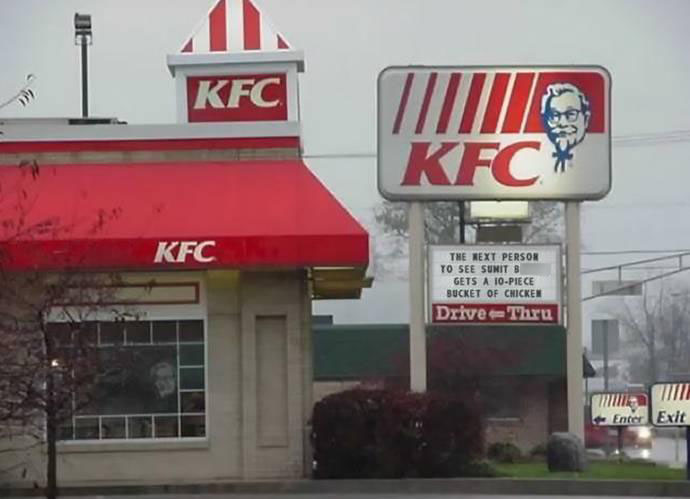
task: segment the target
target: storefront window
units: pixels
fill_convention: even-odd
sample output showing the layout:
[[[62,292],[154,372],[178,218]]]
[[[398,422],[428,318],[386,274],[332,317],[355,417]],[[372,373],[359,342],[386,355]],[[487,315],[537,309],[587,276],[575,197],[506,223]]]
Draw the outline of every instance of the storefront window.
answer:
[[[204,324],[202,320],[160,321],[101,322],[92,324],[99,351],[101,373],[86,405],[78,409],[70,422],[60,428],[60,439],[65,440],[146,439],[204,437],[206,433],[205,416],[206,406]]]

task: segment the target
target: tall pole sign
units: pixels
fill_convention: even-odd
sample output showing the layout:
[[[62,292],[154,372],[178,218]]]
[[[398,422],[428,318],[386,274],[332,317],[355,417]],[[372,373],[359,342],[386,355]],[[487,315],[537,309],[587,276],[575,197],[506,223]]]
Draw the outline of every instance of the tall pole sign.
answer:
[[[424,228],[413,227],[413,223],[423,223],[420,203],[424,201],[505,200],[557,200],[566,202],[568,302],[566,311],[568,332],[567,351],[569,430],[582,437],[584,427],[582,381],[582,346],[579,267],[579,201],[602,199],[611,189],[610,74],[601,66],[502,67],[430,67],[387,67],[378,76],[378,187],[383,198],[410,202],[410,330],[411,352],[418,352],[411,360],[411,380],[424,378],[418,371],[426,372],[426,358],[419,358],[425,340],[423,313],[423,282],[417,269],[425,264],[418,239]]]

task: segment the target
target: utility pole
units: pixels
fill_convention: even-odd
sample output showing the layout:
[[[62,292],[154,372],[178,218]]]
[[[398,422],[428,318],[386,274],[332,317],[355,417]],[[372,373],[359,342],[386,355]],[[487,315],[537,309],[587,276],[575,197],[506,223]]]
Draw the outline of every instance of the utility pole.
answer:
[[[88,46],[92,44],[92,31],[91,16],[87,14],[83,14],[75,13],[74,19],[75,35],[75,45],[81,46],[81,79],[82,101],[82,117],[87,118],[89,113],[88,108],[88,69],[87,52]]]
[[[609,321],[607,320],[602,322],[603,326],[603,351],[604,373],[604,390],[608,392],[609,386],[609,358],[608,353],[609,325]]]

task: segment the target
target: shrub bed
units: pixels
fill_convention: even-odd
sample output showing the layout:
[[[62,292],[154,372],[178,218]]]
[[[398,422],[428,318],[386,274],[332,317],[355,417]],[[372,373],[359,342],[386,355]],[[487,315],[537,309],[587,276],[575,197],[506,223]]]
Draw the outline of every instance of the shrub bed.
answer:
[[[480,412],[476,406],[457,397],[431,393],[421,394],[395,391],[354,389],[328,396],[315,405],[312,418],[312,441],[315,465],[314,478],[376,478],[475,476],[481,469],[483,474],[490,474],[486,467],[476,465],[482,455],[484,434]]]

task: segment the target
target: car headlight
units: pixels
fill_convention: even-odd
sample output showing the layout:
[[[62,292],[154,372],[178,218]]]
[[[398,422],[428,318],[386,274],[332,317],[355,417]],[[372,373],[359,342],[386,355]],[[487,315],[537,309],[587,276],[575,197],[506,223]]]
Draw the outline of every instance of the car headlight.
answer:
[[[638,437],[642,439],[648,439],[652,437],[652,433],[649,427],[639,427],[637,430]]]

